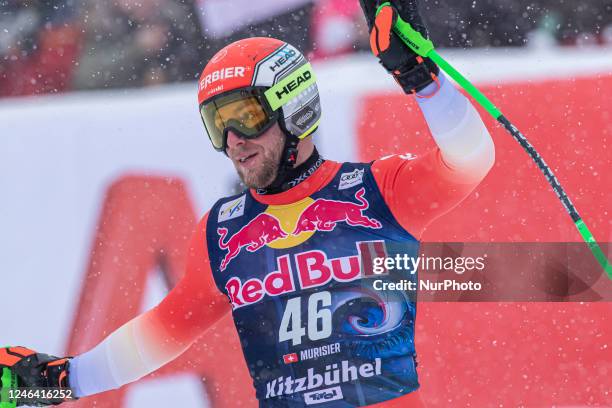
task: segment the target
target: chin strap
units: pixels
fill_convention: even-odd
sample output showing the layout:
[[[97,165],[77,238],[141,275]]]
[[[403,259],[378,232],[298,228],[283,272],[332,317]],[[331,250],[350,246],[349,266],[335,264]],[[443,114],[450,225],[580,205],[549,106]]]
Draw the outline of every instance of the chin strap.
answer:
[[[269,186],[256,190],[257,194],[265,195],[266,194],[276,194],[287,190],[295,186],[304,180],[309,176],[322,164],[324,160],[319,154],[315,147],[310,157],[297,167],[294,167],[297,159],[297,145],[300,141],[296,136],[286,134],[285,147],[279,166],[276,178]]]
[[[295,136],[286,133],[284,150],[283,155],[279,164],[279,174],[280,176],[282,171],[286,172],[291,169],[293,169],[297,160],[298,152],[297,146],[300,140]]]
[[[297,160],[298,152],[297,146],[300,140],[295,136],[285,131],[285,140],[283,152],[279,164],[276,177],[272,183],[266,187],[258,190],[258,194],[270,194],[284,191],[283,185],[288,177],[288,175],[294,167]]]

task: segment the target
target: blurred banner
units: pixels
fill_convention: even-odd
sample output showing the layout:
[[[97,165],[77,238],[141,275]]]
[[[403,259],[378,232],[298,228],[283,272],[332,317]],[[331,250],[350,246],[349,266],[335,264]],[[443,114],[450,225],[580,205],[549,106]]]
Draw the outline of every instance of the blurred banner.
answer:
[[[214,37],[221,37],[229,35],[241,28],[250,24],[258,23],[273,16],[287,12],[297,8],[305,4],[313,2],[310,0],[260,0],[256,1],[248,0],[234,0],[230,1],[222,0],[197,0],[196,3],[201,13],[202,26]]]
[[[0,197],[0,263],[1,285],[0,343],[27,346],[56,355],[84,352],[131,318],[158,303],[183,273],[185,244],[195,221],[220,197],[231,193],[238,183],[230,162],[211,148],[198,115],[195,83],[137,90],[88,92],[0,101]],[[463,406],[550,406],[611,405],[608,374],[612,369],[612,306],[606,303],[425,303],[419,304],[416,333],[422,395],[430,407]],[[479,85],[531,141],[553,170],[599,241],[611,242],[612,194],[609,189],[612,88],[612,61],[598,50],[500,51],[441,52]],[[323,122],[315,138],[324,157],[335,160],[369,160],[391,153],[420,154],[434,147],[428,129],[412,98],[401,94],[372,56],[354,56],[315,65],[323,107]],[[497,164],[481,185],[463,204],[430,226],[423,239],[430,242],[574,242],[581,240],[557,199],[526,154],[491,120],[485,119],[496,143]],[[81,400],[78,405],[129,408],[150,406],[221,407],[257,406],[233,325],[228,316],[207,332],[183,356],[141,381],[116,391]]]

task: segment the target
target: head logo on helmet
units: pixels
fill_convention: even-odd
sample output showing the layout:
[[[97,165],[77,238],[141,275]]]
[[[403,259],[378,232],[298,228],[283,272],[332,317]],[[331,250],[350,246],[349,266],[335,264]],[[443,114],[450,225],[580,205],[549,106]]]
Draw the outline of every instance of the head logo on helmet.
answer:
[[[280,113],[279,121],[284,131],[299,138],[304,138],[315,130],[319,123],[321,115],[319,96],[314,73],[309,63],[297,49],[288,43],[272,38],[257,37],[236,41],[223,48],[211,59],[202,72],[199,83],[198,101],[200,106],[218,97],[243,88],[262,88],[265,92],[265,99],[271,109]],[[306,106],[312,114],[304,116]]]
[[[273,110],[279,107],[288,103],[297,97],[315,82],[314,74],[309,64],[304,64],[289,75],[284,78],[279,82],[268,89],[265,94]]]
[[[269,66],[270,70],[273,72],[280,68],[291,58],[295,56],[296,56],[296,51],[291,49],[287,49],[280,53],[281,54],[274,62],[274,64]]]

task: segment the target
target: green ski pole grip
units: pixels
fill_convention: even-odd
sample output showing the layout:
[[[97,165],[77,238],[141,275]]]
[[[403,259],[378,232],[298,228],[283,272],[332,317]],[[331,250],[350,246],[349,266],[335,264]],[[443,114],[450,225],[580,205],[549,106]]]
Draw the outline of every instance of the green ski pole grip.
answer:
[[[394,27],[394,31],[402,40],[408,46],[416,53],[421,56],[426,57],[428,56],[430,52],[434,50],[434,46],[432,41],[423,37],[420,33],[413,28],[409,23],[405,21],[398,15]],[[385,7],[391,7],[390,3],[387,2],[380,5],[376,13],[377,14]]]
[[[14,408],[17,406],[15,401],[11,401],[9,398],[9,390],[17,387],[17,376],[7,367],[2,367],[2,373],[0,377],[0,408]]]

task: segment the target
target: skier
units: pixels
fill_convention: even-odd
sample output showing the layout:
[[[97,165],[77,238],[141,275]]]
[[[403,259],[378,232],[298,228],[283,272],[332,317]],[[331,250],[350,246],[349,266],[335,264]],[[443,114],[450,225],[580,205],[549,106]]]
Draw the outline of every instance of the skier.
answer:
[[[378,251],[382,241],[416,245],[425,227],[435,218],[449,211],[470,194],[494,164],[494,145],[487,130],[472,104],[444,77],[432,61],[418,57],[392,33],[389,14],[375,15],[376,1],[360,1],[368,22],[373,53],[406,93],[415,95],[438,148],[420,157],[399,154],[366,163],[339,163],[321,158],[310,137],[318,126],[322,111],[313,69],[297,48],[273,38],[253,38],[237,41],[220,50],[206,65],[199,82],[199,106],[203,122],[214,148],[228,156],[248,190],[234,196],[220,199],[200,220],[190,245],[186,275],[158,306],[123,325],[90,351],[74,357],[57,358],[22,347],[3,348],[0,352],[0,363],[17,374],[20,387],[59,387],[82,397],[120,387],[141,378],[182,354],[192,342],[231,308],[260,407],[359,407],[421,407],[414,340],[416,303],[402,294],[383,294],[373,291],[363,270],[364,250]],[[426,30],[413,0],[392,0],[393,10],[426,36]],[[58,404],[65,400],[40,399],[39,404]]]

